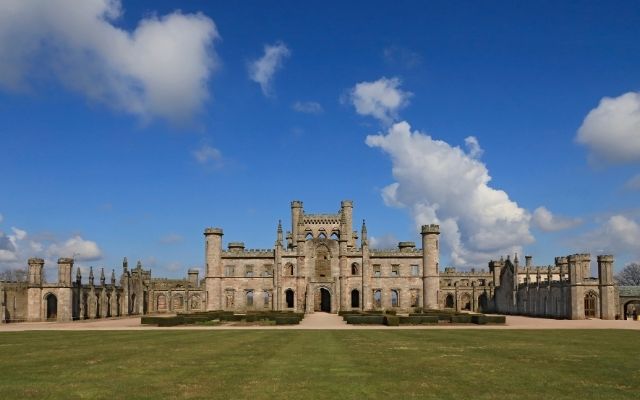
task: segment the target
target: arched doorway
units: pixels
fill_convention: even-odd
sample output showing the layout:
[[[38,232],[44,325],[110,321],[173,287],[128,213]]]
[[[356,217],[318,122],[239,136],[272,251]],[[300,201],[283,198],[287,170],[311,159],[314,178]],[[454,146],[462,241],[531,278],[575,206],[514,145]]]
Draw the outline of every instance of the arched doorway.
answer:
[[[454,298],[452,294],[447,294],[446,298],[445,299],[445,308],[454,308]]]
[[[328,289],[324,288],[320,288],[320,311],[325,312],[331,312],[331,295]]]
[[[461,309],[464,310],[470,311],[471,309],[471,298],[469,294],[466,293],[462,295],[461,300]]]
[[[478,312],[487,312],[488,310],[488,297],[486,293],[482,293],[478,298]]]
[[[584,314],[586,318],[591,318],[596,317],[597,297],[593,292],[590,292],[585,295],[584,302]]]
[[[289,308],[294,308],[294,292],[292,289],[288,289],[285,291],[285,295],[286,307]]]
[[[624,319],[633,319],[635,314],[636,319],[640,313],[640,300],[631,300],[624,304],[624,310],[623,308],[624,315]]]
[[[356,289],[355,289],[351,291],[351,307],[354,308],[359,308],[359,296],[360,298],[359,291]]]
[[[57,299],[55,295],[51,293],[46,296],[46,319],[49,320],[56,320],[57,318]]]

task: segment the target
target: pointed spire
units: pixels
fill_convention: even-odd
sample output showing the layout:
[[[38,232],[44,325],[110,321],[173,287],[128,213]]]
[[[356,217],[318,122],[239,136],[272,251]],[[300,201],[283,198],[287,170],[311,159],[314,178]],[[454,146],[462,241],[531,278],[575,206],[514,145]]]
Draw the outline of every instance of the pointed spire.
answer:
[[[515,254],[514,261],[515,263],[519,263],[518,255],[517,251]]]
[[[277,236],[276,245],[282,245],[283,239],[283,231],[281,223],[281,220],[279,220],[278,223],[277,232]]]
[[[90,266],[89,277],[89,283],[92,287],[94,284],[94,277],[93,268],[94,267]]]
[[[115,286],[116,282],[115,271],[116,270],[112,269],[111,282],[111,284]]]
[[[363,219],[361,231],[361,243],[363,246],[368,245],[367,229],[366,225],[366,221]]]
[[[126,272],[128,269],[128,261],[127,257],[124,257],[123,262],[123,270]]]
[[[100,281],[102,286],[104,286],[105,282],[105,279],[104,268],[101,268]]]
[[[81,279],[81,271],[80,267],[77,267],[77,271],[76,276],[77,279]]]

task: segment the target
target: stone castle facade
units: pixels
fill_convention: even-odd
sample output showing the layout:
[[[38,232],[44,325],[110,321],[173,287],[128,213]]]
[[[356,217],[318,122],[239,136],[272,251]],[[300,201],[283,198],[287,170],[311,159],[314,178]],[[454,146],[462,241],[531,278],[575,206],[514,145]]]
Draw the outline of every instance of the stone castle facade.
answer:
[[[223,229],[210,227],[204,230],[205,253],[204,278],[199,280],[198,269],[189,269],[187,279],[160,279],[151,277],[151,271],[143,269],[141,264],[130,270],[125,257],[121,278],[116,282],[114,270],[108,284],[102,269],[99,284],[95,284],[92,270],[87,284],[83,284],[79,269],[72,282],[73,259],[58,259],[58,283],[44,284],[42,277],[43,259],[29,259],[28,282],[0,282],[0,299],[2,303],[2,321],[19,320],[74,320],[154,313],[228,310],[240,313],[261,310],[273,310],[302,312],[354,310],[395,310],[399,312],[413,312],[423,309],[449,309],[575,319],[594,318],[613,319],[620,313],[617,289],[613,282],[613,256],[598,256],[598,278],[590,277],[590,255],[582,254],[556,258],[555,266],[534,267],[530,256],[526,257],[525,266],[520,266],[518,257],[489,261],[488,270],[459,271],[449,267],[441,271],[439,263],[439,225],[422,225],[420,249],[412,241],[400,242],[395,249],[370,249],[365,221],[358,232],[353,230],[353,203],[346,199],[335,214],[307,214],[301,201],[291,202],[291,230],[284,233],[280,222],[277,227],[275,245],[270,249],[246,249],[243,242],[230,242],[223,249]]]

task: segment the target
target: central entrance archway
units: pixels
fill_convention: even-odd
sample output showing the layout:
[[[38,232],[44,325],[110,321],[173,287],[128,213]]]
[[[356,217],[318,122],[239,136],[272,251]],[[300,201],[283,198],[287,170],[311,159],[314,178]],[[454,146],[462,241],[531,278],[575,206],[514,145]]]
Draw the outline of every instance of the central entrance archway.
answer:
[[[325,312],[331,312],[331,295],[329,291],[325,288],[320,288],[320,311]]]
[[[55,295],[51,293],[46,297],[46,319],[49,320],[55,320],[57,317],[57,299]]]

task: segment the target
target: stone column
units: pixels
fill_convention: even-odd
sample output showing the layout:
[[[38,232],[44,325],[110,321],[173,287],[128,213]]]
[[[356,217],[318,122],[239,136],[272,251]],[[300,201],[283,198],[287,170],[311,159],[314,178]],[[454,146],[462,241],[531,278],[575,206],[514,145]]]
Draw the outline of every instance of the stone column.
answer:
[[[223,309],[220,303],[221,295],[221,285],[222,267],[221,263],[222,243],[223,230],[220,228],[208,228],[204,230],[205,242],[205,287],[207,294],[207,298],[206,311]]]
[[[613,279],[613,267],[614,257],[611,255],[601,255],[597,257],[600,298],[600,319],[615,319],[616,311],[616,303],[615,289]]]
[[[425,309],[438,309],[439,271],[439,245],[438,240],[439,232],[439,225],[432,224],[430,225],[423,225],[421,230],[422,240],[423,264],[423,296]]]

